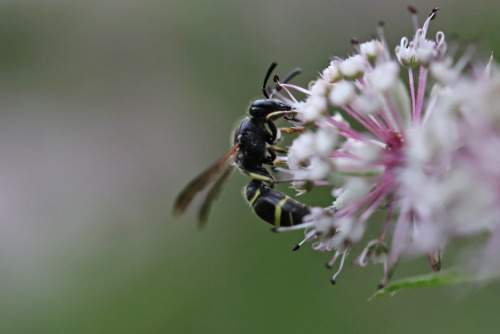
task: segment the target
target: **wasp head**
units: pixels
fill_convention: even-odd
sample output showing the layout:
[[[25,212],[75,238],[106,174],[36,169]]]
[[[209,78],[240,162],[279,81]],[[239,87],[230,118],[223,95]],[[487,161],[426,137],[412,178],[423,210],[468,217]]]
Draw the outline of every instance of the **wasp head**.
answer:
[[[257,100],[250,106],[249,113],[253,118],[265,120],[267,115],[273,112],[280,111],[288,111],[292,108],[287,104],[278,101],[273,99],[260,99],[262,100]]]

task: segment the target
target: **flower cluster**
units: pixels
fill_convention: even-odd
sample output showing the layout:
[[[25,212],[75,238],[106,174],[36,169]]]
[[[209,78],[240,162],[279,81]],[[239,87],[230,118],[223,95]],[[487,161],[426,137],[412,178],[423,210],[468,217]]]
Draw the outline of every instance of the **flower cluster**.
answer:
[[[333,199],[332,205],[326,208],[313,208],[302,224],[291,227],[279,227],[278,231],[304,229],[305,237],[297,246],[310,241],[314,250],[333,252],[330,267],[340,258],[339,270],[332,277],[333,284],[354,244],[361,242],[368,226],[381,232],[377,239],[367,241],[366,246],[354,262],[363,267],[370,260],[384,264],[384,275],[380,285],[385,286],[401,256],[407,254],[427,256],[433,269],[440,270],[443,250],[451,237],[491,233],[491,237],[479,258],[479,271],[487,275],[492,267],[500,270],[500,261],[496,255],[500,252],[500,113],[500,72],[490,63],[481,67],[471,63],[472,50],[466,50],[461,57],[449,53],[443,31],[429,37],[428,28],[438,9],[434,9],[420,28],[415,11],[412,10],[415,33],[412,38],[403,37],[393,52],[389,49],[381,25],[378,30],[378,38],[364,43],[354,43],[356,54],[346,59],[333,58],[329,65],[307,89],[289,83],[281,84],[280,99],[292,105],[297,114],[295,119],[307,130],[295,139],[288,151],[286,172],[294,176],[292,185],[300,194],[310,191],[316,186],[331,186]],[[386,218],[380,225],[372,217],[373,213],[381,209],[386,210]],[[302,102],[294,96],[295,91],[307,96]]]

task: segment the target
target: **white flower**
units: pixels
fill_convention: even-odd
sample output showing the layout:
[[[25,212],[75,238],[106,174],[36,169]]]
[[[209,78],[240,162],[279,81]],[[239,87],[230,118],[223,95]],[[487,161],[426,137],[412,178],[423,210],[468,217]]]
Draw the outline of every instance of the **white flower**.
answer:
[[[408,39],[407,37],[403,37],[401,40],[400,45],[396,47],[395,51],[397,58],[401,65],[406,66],[404,67],[412,68],[416,66],[416,52],[412,45],[409,44]]]
[[[309,95],[297,110],[299,118],[309,121],[308,130],[295,139],[288,152],[289,171],[299,182],[292,183],[302,192],[305,185],[330,185],[333,196],[332,205],[324,209],[314,208],[302,224],[281,231],[304,228],[305,237],[298,246],[310,240],[314,250],[334,252],[329,267],[341,257],[340,269],[332,276],[334,282],[352,245],[362,241],[366,228],[373,226],[372,215],[379,209],[385,209],[386,217],[379,229],[380,237],[369,242],[356,262],[364,266],[369,255],[385,265],[381,286],[386,283],[400,258],[405,254],[428,256],[433,271],[439,269],[444,248],[452,237],[494,233],[488,249],[500,249],[500,116],[500,71],[490,63],[481,72],[476,65],[469,74],[465,65],[471,60],[468,53],[455,62],[454,55],[446,54],[447,46],[444,34],[438,31],[434,39],[427,39],[428,26],[435,15],[435,9],[411,38],[403,37],[392,58],[383,37],[359,45],[359,53],[343,61],[334,61],[322,72],[321,77],[307,90],[289,84],[285,85]],[[477,261],[492,262],[492,267],[500,268],[500,257],[491,255],[491,250]]]
[[[325,69],[323,70],[322,74],[324,79],[332,83],[337,81],[341,79],[342,78],[342,74],[340,73],[338,65],[338,61],[332,61],[329,66]]]
[[[304,163],[316,150],[316,141],[315,134],[311,133],[304,133],[295,140],[291,146],[288,151],[288,165],[292,168],[296,168],[300,165]]]
[[[385,92],[389,90],[397,81],[399,77],[399,67],[396,62],[392,61],[388,61],[390,62],[385,62],[380,65],[375,67],[373,71],[367,74],[367,78],[371,86],[375,91],[380,92]]]
[[[368,114],[375,113],[378,109],[380,106],[378,101],[374,94],[373,94],[369,92],[363,92],[363,93],[356,96],[352,102],[351,106],[352,104],[353,109],[361,113]]]
[[[372,60],[376,59],[379,54],[383,54],[385,48],[381,42],[377,40],[371,40],[371,41],[363,43],[359,45],[361,54],[366,57],[370,60]]]
[[[333,203],[333,206],[337,211],[349,206],[356,202],[365,196],[370,190],[370,185],[366,179],[359,177],[355,178],[349,178],[344,186],[343,190]]]
[[[362,55],[358,54],[345,60],[339,64],[340,70],[343,75],[348,78],[356,78],[360,76],[364,73],[367,68],[367,59]]]
[[[338,136],[335,130],[332,126],[326,124],[317,131],[316,136],[316,151],[322,156],[327,157],[334,148],[335,147]]]
[[[351,82],[347,81],[340,81],[334,85],[331,91],[329,96],[330,102],[334,105],[340,106],[347,104],[351,102],[355,96],[355,87]]]
[[[325,114],[327,110],[327,100],[325,97],[317,96],[310,96],[297,110],[301,111],[303,119],[307,122],[311,122],[321,118]]]

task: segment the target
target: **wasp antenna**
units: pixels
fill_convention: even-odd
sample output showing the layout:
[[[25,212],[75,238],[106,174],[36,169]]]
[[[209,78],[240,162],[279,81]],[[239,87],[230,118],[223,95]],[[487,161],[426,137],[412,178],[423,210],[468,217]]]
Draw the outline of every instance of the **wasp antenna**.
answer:
[[[263,83],[262,90],[263,93],[266,98],[269,99],[269,96],[267,92],[266,86],[269,78],[272,72],[275,68],[277,65],[276,61],[275,63],[274,61],[270,66],[267,72]]]
[[[287,83],[296,76],[301,73],[301,68],[299,68],[297,67],[288,74],[285,78],[282,83]]]

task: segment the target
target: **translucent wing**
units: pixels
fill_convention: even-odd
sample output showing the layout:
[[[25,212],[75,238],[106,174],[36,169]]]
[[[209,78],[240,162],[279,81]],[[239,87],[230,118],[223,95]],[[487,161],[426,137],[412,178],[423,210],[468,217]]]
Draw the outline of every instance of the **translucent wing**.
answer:
[[[231,165],[227,164],[225,168],[222,172],[220,177],[216,180],[208,192],[204,199],[199,211],[198,216],[198,225],[200,228],[204,226],[207,220],[210,208],[213,201],[217,198],[221,191],[224,184],[232,173],[234,169]]]
[[[230,151],[186,185],[184,189],[178,195],[174,204],[173,211],[174,216],[179,216],[183,214],[196,195],[215,181],[214,186],[210,189],[208,196],[211,192],[217,195],[222,187],[223,181],[227,180],[229,175],[225,175],[228,173],[230,174],[227,170],[231,171],[233,167],[230,164],[230,159],[233,158],[238,149],[238,145],[235,145]],[[203,211],[208,213],[208,208],[203,209],[203,206],[209,206],[211,201],[206,198],[201,208]],[[200,221],[202,212],[200,209]],[[204,203],[209,201],[208,205]]]

